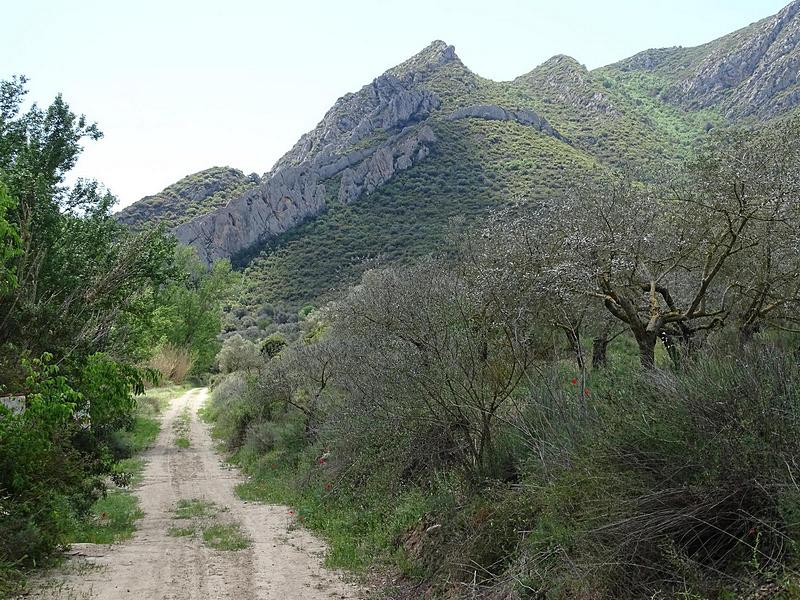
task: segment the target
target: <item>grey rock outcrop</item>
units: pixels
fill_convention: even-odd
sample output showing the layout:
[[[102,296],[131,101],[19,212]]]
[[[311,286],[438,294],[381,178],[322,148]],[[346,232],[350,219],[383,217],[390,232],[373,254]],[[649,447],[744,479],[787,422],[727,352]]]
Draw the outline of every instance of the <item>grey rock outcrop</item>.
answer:
[[[180,242],[194,246],[202,260],[207,263],[223,258],[234,257],[324,211],[329,192],[335,192],[339,200],[346,203],[370,193],[397,173],[426,158],[436,140],[433,130],[422,122],[442,104],[431,90],[415,87],[437,68],[457,58],[451,47],[441,42],[435,42],[417,56],[382,75],[356,93],[347,95],[338,100],[316,128],[302,137],[289,152],[280,159],[258,187],[231,201],[224,207],[178,226],[175,233]],[[329,191],[330,179],[341,174],[339,189]]]
[[[693,108],[721,105],[729,116],[747,116],[755,114],[768,117],[784,112],[800,103],[800,93],[793,89],[797,83],[800,66],[800,0],[796,0],[774,16],[763,20],[742,31],[722,38],[731,42],[721,44],[695,67],[690,74],[668,92],[669,97]]]
[[[348,168],[343,171],[338,196],[339,202],[348,203],[358,198],[364,193],[369,194],[382,184],[389,180],[396,172],[404,170],[427,157],[430,151],[428,147],[436,141],[435,135],[429,125],[422,125],[417,128],[409,128],[403,131],[387,143],[380,146],[368,159],[361,162],[354,168]]]
[[[318,184],[316,173],[300,168],[287,168],[273,175],[262,185],[231,201],[224,207],[178,226],[174,232],[180,242],[195,247],[201,260],[209,264],[219,259],[233,257],[265,239],[282,233],[297,225],[310,216],[320,213],[325,208],[324,187]]]
[[[548,122],[545,118],[531,110],[527,109],[508,110],[496,105],[481,104],[462,108],[457,110],[448,116],[448,120],[456,120],[468,118],[475,118],[488,120],[507,121],[514,121],[523,125],[531,126],[544,133],[560,140],[565,140]]]
[[[452,46],[440,41],[435,41],[409,60],[391,69],[357,92],[347,94],[338,100],[313,130],[303,135],[293,148],[276,163],[274,170],[287,166],[296,166],[313,158],[318,164],[331,162],[332,157],[357,144],[378,130],[386,131],[425,119],[429,114],[440,106],[440,100],[432,91],[416,87],[424,83],[435,71],[451,62],[460,62]]]

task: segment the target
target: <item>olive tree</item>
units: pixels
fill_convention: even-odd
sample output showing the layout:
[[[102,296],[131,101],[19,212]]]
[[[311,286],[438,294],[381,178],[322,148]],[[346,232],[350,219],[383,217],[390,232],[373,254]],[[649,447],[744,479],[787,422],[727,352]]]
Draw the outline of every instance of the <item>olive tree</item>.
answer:
[[[638,345],[643,366],[653,367],[656,342],[661,339],[675,359],[680,348],[691,350],[701,334],[736,325],[744,340],[766,322],[792,324],[797,303],[800,266],[797,255],[798,195],[800,188],[800,155],[797,138],[800,128],[795,120],[776,130],[735,132],[720,136],[700,152],[697,158],[668,174],[666,183],[644,184],[626,176],[606,175],[577,184],[565,198],[554,200],[548,210],[538,210],[531,237],[550,241],[536,243],[538,248],[551,247],[537,272],[557,274],[557,283],[567,289],[573,306],[576,292],[597,300],[615,318],[626,325]],[[557,298],[565,295],[555,286],[549,297]]]
[[[520,202],[513,206],[494,212],[478,230],[463,238],[461,255],[468,270],[483,278],[488,289],[498,291],[515,298],[515,302],[537,315],[537,329],[548,328],[564,335],[579,370],[585,376],[588,366],[583,340],[585,335],[591,336],[593,343],[593,364],[600,367],[605,363],[605,352],[608,344],[617,334],[605,312],[586,292],[585,282],[573,251],[577,232],[570,232],[574,225],[564,218],[565,213],[560,202],[530,204]]]
[[[679,199],[696,207],[686,218],[706,217],[701,222],[709,240],[718,240],[723,249],[730,247],[725,265],[720,270],[719,302],[728,326],[734,327],[743,345],[765,326],[797,329],[800,294],[800,146],[800,120],[795,118],[758,130],[740,130],[721,135],[692,166],[691,193],[677,192]]]
[[[528,307],[520,306],[511,298],[441,260],[427,259],[414,266],[369,272],[336,311],[335,330],[342,339],[349,339],[349,352],[342,355],[337,380],[352,401],[358,402],[376,418],[383,418],[399,427],[434,430],[447,441],[445,450],[458,461],[470,480],[477,482],[491,472],[497,458],[495,433],[503,408],[512,398],[534,355],[534,346],[529,338],[533,329],[533,316]]]

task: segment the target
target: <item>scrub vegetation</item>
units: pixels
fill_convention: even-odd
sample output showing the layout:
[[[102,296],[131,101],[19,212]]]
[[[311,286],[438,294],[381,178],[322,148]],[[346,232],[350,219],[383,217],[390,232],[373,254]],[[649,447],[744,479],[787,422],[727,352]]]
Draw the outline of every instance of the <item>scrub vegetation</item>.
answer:
[[[393,592],[400,597],[485,598],[795,598],[799,588],[797,455],[800,450],[800,372],[797,365],[800,258],[796,245],[800,228],[800,122],[789,118],[774,126],[715,133],[693,157],[648,181],[600,170],[577,180],[552,202],[509,204],[469,227],[451,227],[440,250],[411,262],[368,269],[355,286],[335,300],[301,317],[295,339],[271,353],[234,335],[219,354],[227,372],[216,384],[206,414],[237,462],[253,477],[236,490],[243,499],[292,505],[291,522],[316,529],[330,541],[329,564],[367,572],[377,565],[399,573]]]

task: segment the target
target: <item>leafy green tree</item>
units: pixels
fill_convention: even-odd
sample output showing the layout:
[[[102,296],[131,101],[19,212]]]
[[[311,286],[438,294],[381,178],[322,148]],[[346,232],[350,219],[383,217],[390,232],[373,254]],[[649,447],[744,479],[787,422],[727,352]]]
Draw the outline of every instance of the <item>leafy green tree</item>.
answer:
[[[74,389],[52,361],[52,356],[47,354],[25,363],[27,396],[25,412],[13,415],[0,404],[0,508],[4,517],[0,520],[0,562],[34,564],[65,541],[71,526],[70,517],[77,507],[85,487],[90,485],[88,463],[71,444],[76,425],[73,416],[75,409],[83,400],[81,394]]]
[[[117,199],[97,182],[84,180],[67,187],[65,177],[80,155],[83,140],[100,138],[100,131],[83,117],[75,115],[59,95],[46,110],[34,104],[24,112],[25,78],[0,83],[0,391],[18,392],[25,397],[25,412],[14,414],[0,406],[0,596],[5,592],[3,581],[8,565],[22,566],[35,564],[66,542],[77,518],[89,507],[112,464],[117,433],[135,424],[135,395],[142,392],[147,371],[133,366],[145,362],[160,342],[191,349],[199,372],[211,366],[218,348],[222,300],[234,280],[229,264],[220,263],[209,271],[186,251],[176,252],[177,241],[161,227],[129,231],[110,212]]]
[[[19,235],[16,227],[7,220],[7,213],[15,208],[15,202],[8,194],[4,185],[0,181],[0,295],[7,294],[17,286],[17,280],[13,260],[20,253],[19,242]]]
[[[147,317],[142,300],[174,278],[174,239],[157,228],[132,234],[120,225],[110,213],[116,199],[96,182],[80,180],[71,189],[64,185],[65,174],[76,163],[83,139],[96,139],[101,135],[96,126],[73,114],[60,96],[44,111],[34,104],[25,114],[20,111],[25,94],[24,77],[0,83],[0,194],[0,346],[1,383],[19,386],[24,376],[17,359],[21,355],[37,356],[50,351],[62,365],[80,370],[84,358],[102,349],[126,361],[139,358]]]
[[[246,372],[256,371],[264,363],[258,344],[244,338],[239,334],[234,334],[228,338],[223,342],[222,347],[217,356],[221,373]]]
[[[274,333],[266,338],[262,343],[260,352],[269,359],[276,357],[283,349],[288,344],[286,339],[281,333]]]
[[[177,347],[189,349],[193,359],[193,373],[201,373],[211,369],[221,345],[217,337],[221,329],[222,309],[223,302],[234,290],[239,278],[232,270],[229,261],[219,261],[209,269],[199,260],[191,249],[182,246],[177,253],[176,262],[183,275],[179,280],[171,283],[160,295],[160,304],[154,317],[159,323],[159,330],[162,334],[160,344],[167,343]]]
[[[79,379],[78,388],[84,399],[90,400],[82,405],[90,420],[90,425],[96,436],[104,436],[113,431],[130,427],[136,407],[135,394],[144,393],[144,381],[148,372],[114,360],[102,353],[95,353],[89,357]]]

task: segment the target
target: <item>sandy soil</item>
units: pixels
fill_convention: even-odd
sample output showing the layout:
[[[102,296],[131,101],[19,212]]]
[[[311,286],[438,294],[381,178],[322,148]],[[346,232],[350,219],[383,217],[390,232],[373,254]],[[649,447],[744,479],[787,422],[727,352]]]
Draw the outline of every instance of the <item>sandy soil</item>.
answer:
[[[43,578],[32,597],[69,600],[96,599],[177,600],[256,599],[305,600],[359,598],[358,588],[342,581],[338,574],[322,567],[324,544],[294,523],[287,507],[244,502],[235,496],[233,487],[243,479],[237,470],[225,464],[215,450],[207,429],[197,418],[197,410],[207,398],[206,389],[195,389],[174,400],[163,418],[161,432],[154,447],[144,455],[148,461],[143,481],[136,491],[145,514],[131,540],[115,545],[75,544],[65,568]],[[237,551],[214,550],[205,546],[199,537],[174,537],[167,534],[169,528],[187,524],[175,518],[174,509],[179,500],[196,498],[213,502],[224,509],[217,518],[220,522],[239,522],[253,542],[249,548]],[[173,424],[187,407],[191,416],[190,434],[191,446],[185,449],[176,448]]]

